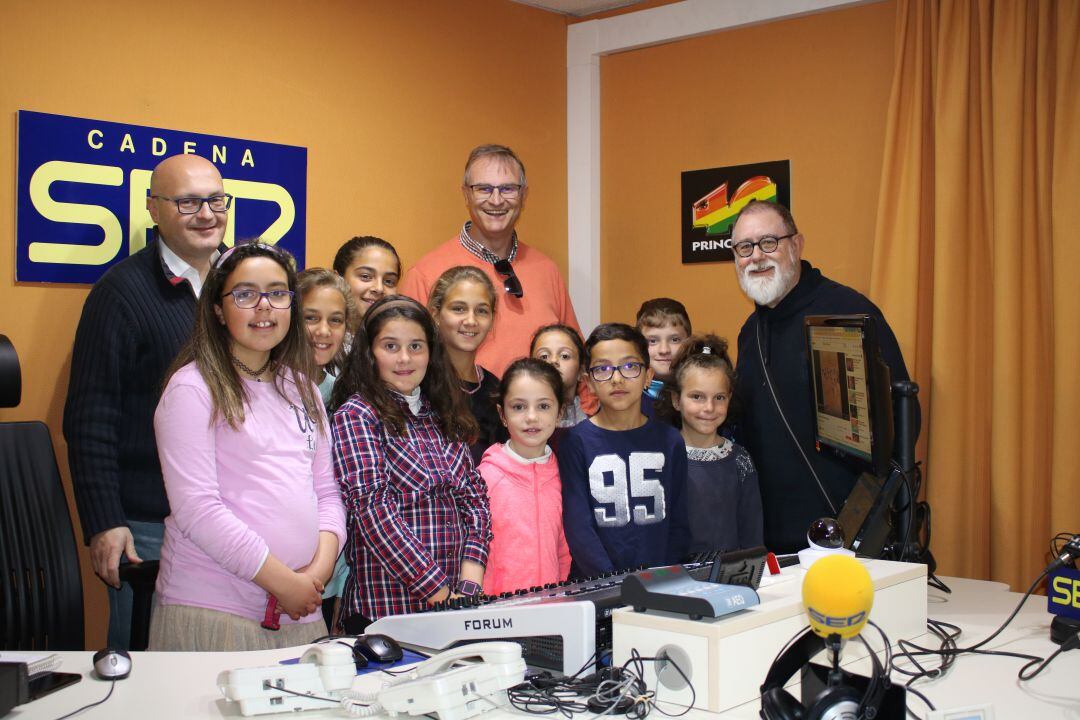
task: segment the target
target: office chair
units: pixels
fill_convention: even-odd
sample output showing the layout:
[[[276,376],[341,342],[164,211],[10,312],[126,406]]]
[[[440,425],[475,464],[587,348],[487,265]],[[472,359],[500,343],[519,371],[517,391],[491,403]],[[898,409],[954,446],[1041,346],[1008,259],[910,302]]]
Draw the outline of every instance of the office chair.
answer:
[[[49,431],[44,422],[0,422],[0,650],[84,650],[83,595],[75,537]],[[16,353],[7,337],[0,334],[0,407],[16,407],[21,399],[21,373]]]

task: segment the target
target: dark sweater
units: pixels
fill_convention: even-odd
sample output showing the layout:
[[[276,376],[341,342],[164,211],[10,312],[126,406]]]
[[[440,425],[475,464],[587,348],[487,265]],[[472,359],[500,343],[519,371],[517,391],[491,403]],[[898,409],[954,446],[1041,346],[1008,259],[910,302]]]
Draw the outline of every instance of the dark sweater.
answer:
[[[834,515],[789,435],[768,388],[762,366],[763,357],[788,422],[816,472],[838,513],[860,473],[869,469],[857,460],[841,458],[829,450],[815,450],[815,420],[803,323],[806,315],[868,314],[876,318],[880,349],[894,381],[910,379],[895,337],[879,309],[861,293],[826,278],[806,261],[802,261],[800,281],[774,308],[757,306],[740,331],[738,342],[737,381],[736,396],[742,411],[737,441],[749,451],[757,467],[763,506],[765,543],[773,552],[791,552],[807,546],[806,532],[813,519]]]
[[[500,383],[499,378],[484,368],[479,368],[483,375],[481,383],[461,382],[463,390],[467,393],[471,410],[479,426],[478,440],[470,445],[470,450],[474,463],[477,468],[485,452],[493,444],[505,442],[508,438],[508,433],[498,414],[496,397]]]
[[[642,427],[624,431],[605,430],[587,420],[570,429],[560,442],[558,461],[563,491],[564,531],[578,575],[588,576],[645,565],[654,566],[682,562],[687,551],[689,542],[686,445],[678,431],[665,423],[650,418]]]
[[[153,415],[161,394],[164,374],[192,332],[196,300],[187,280],[173,284],[165,272],[156,239],[144,248],[108,270],[94,286],[86,299],[74,342],[70,380],[63,422],[75,497],[86,543],[96,533],[127,524],[128,520],[161,522],[169,512],[153,430]]]

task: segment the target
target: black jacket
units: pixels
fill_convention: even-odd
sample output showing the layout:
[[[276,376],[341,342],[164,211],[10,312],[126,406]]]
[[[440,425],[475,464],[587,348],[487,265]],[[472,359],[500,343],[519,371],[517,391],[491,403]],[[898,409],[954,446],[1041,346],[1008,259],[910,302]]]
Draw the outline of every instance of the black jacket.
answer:
[[[806,533],[809,524],[818,517],[835,516],[789,435],[766,382],[762,361],[767,369],[785,417],[838,512],[866,465],[854,460],[842,458],[827,449],[815,450],[815,417],[803,322],[806,315],[869,314],[877,319],[879,346],[894,381],[910,379],[895,337],[879,309],[861,293],[826,278],[806,261],[802,261],[799,283],[773,308],[757,306],[740,331],[738,340],[737,381],[736,393],[741,415],[737,440],[749,451],[757,467],[763,506],[765,543],[773,552],[792,552],[807,546]]]

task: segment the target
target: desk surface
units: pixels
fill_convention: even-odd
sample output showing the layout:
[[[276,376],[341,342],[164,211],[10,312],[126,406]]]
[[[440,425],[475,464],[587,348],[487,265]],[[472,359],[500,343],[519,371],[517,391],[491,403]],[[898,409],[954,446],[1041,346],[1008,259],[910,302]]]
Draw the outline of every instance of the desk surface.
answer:
[[[300,656],[302,649],[233,653],[133,653],[132,676],[117,683],[109,702],[80,714],[78,718],[149,718],[154,719],[240,717],[238,706],[221,698],[215,683],[220,670],[275,664],[281,660]],[[1080,650],[1059,655],[1036,679],[1023,684],[1015,677],[1024,660],[983,656],[960,656],[947,676],[933,682],[921,681],[916,685],[940,709],[992,702],[998,720],[1017,718],[1080,718]],[[964,631],[959,640],[961,647],[971,645],[997,628],[1022,597],[1002,584],[954,578],[944,578],[953,591],[951,595],[928,589],[928,617],[960,625]],[[8,717],[19,720],[57,718],[85,704],[102,699],[108,690],[108,683],[96,679],[90,671],[90,652],[65,652],[61,671],[83,673],[83,681],[28,705],[16,707]],[[1044,596],[1032,597],[1008,628],[988,648],[1015,651],[1046,657],[1057,647],[1049,641],[1049,620]],[[758,702],[752,702],[718,715],[695,710],[684,716],[688,720],[712,718],[757,719]],[[309,711],[291,718],[336,718],[349,717],[335,707],[324,711]],[[908,706],[921,718],[927,711],[921,700],[911,695]],[[378,683],[377,674],[361,676],[357,682],[369,688]],[[499,711],[500,718],[525,714]],[[864,673],[866,668],[856,664],[852,669]],[[918,641],[929,644],[929,635]]]

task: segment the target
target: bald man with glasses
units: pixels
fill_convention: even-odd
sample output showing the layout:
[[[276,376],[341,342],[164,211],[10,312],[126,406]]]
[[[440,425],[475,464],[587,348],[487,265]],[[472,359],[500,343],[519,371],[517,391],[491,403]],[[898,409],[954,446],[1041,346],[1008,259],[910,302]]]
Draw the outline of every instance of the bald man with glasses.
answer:
[[[147,209],[156,226],[147,246],[111,267],[92,288],[86,300],[75,337],[63,425],[77,508],[94,571],[109,587],[110,613],[108,644],[113,648],[129,647],[132,589],[118,581],[120,558],[132,563],[159,558],[165,517],[169,512],[153,429],[153,417],[166,371],[191,333],[198,294],[223,241],[232,197],[224,192],[222,176],[211,162],[196,155],[177,155],[164,159],[153,171]]]

